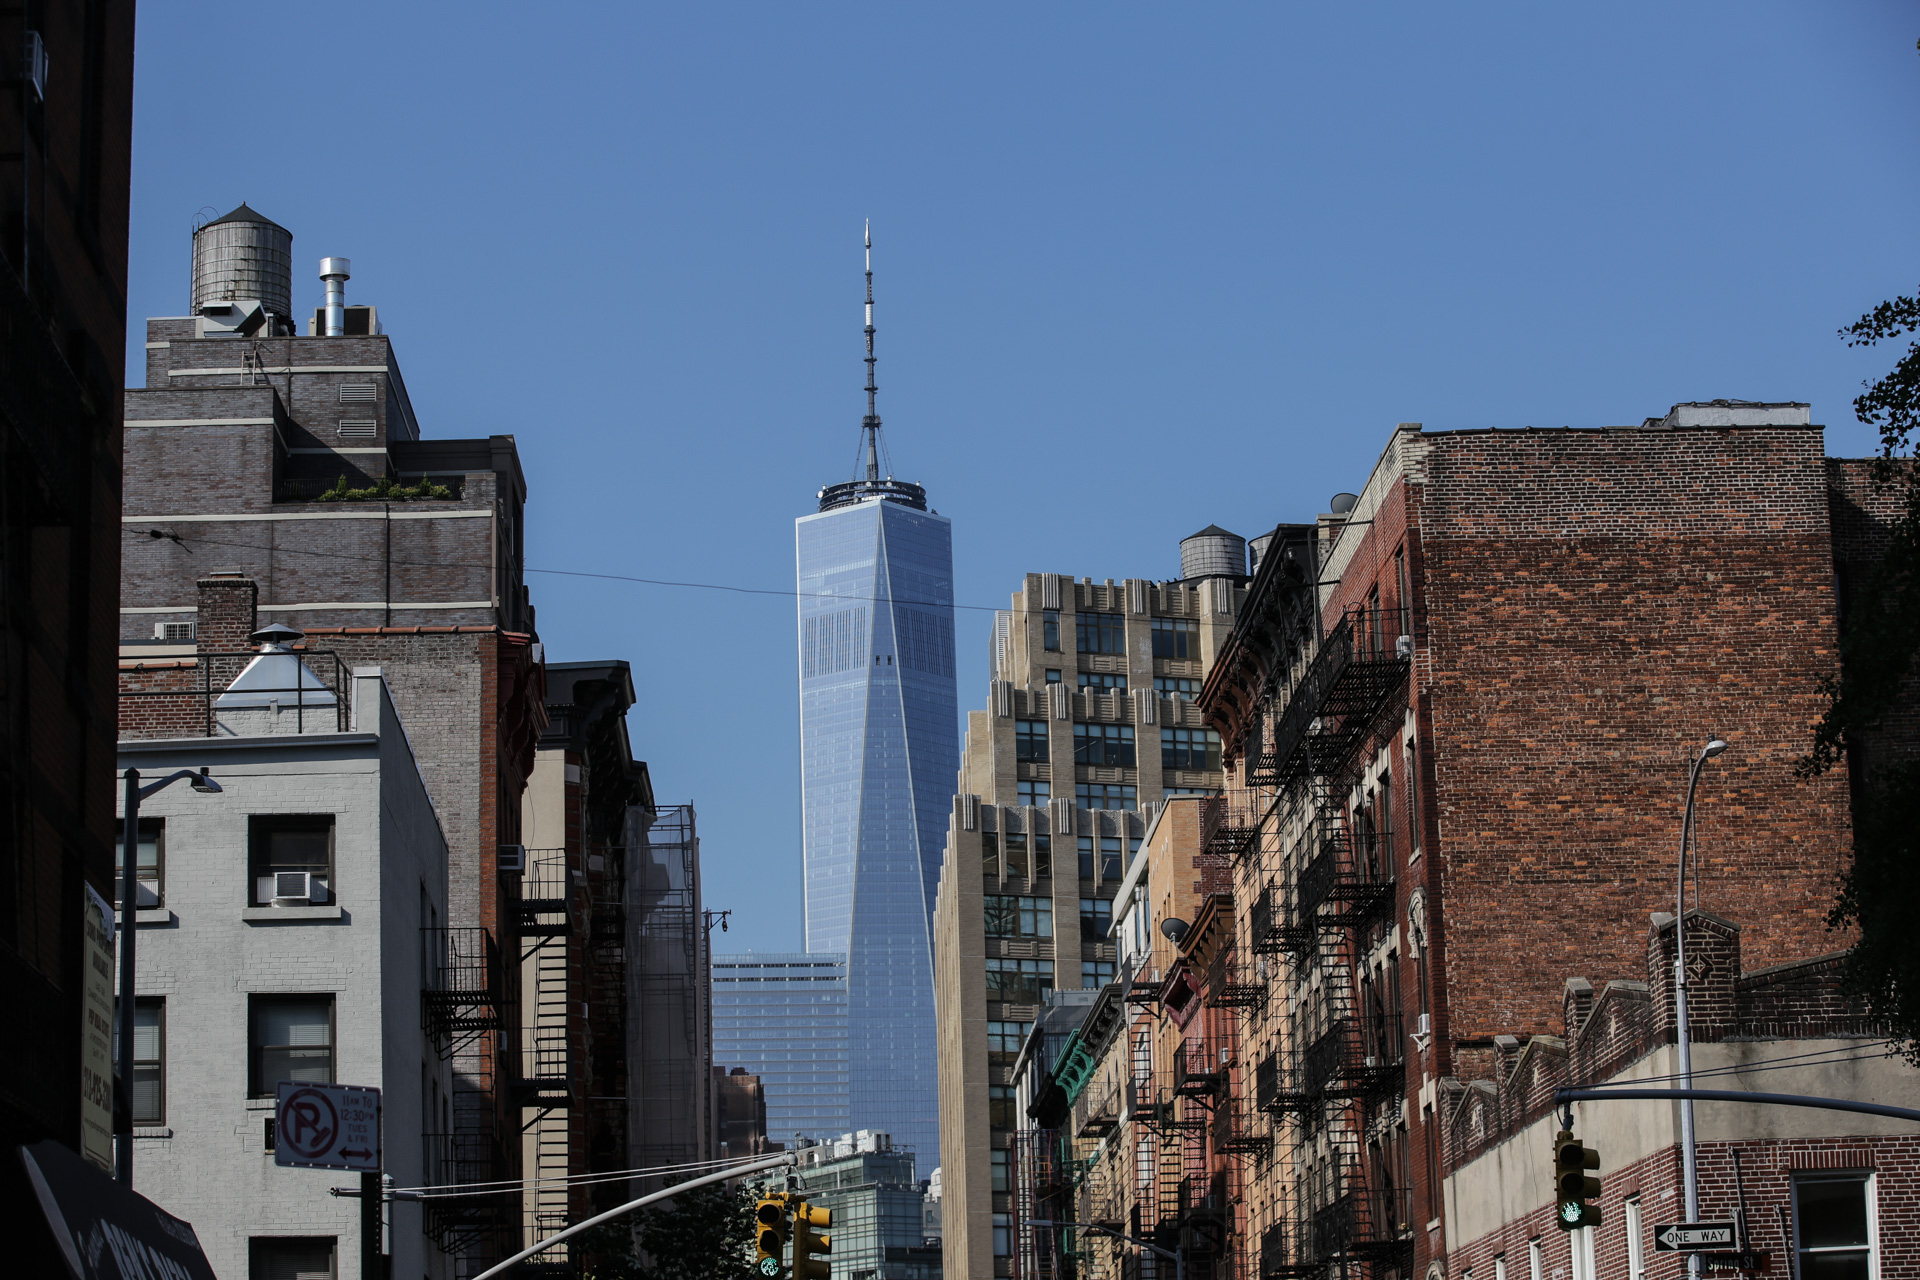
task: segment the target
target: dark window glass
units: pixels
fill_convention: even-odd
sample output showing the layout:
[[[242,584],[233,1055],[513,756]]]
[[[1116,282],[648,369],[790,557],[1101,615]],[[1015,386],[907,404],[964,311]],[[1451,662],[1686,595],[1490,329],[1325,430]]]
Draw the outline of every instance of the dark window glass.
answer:
[[[288,1080],[306,1083],[332,1083],[334,1078],[333,998],[329,996],[255,996],[250,999],[252,1063],[250,1093],[257,1098],[274,1096],[278,1082]]]
[[[1082,807],[1092,809],[1119,810],[1135,810],[1137,806],[1137,787],[1133,784],[1078,783],[1076,787],[1077,802]]]
[[[1046,651],[1061,651],[1060,636],[1059,611],[1055,610],[1043,611],[1043,646]]]
[[[137,909],[153,909],[164,905],[164,819],[144,818],[139,821],[136,842]],[[115,875],[115,905],[120,907],[124,890],[123,876],[119,873],[124,869],[124,819],[117,824],[114,857]]]
[[[1195,660],[1200,659],[1199,629],[1197,621],[1186,619],[1157,618],[1152,619],[1153,656],[1160,659]]]
[[[1083,690],[1088,688],[1101,689],[1118,689],[1124,691],[1129,687],[1125,674],[1111,673],[1078,672],[1078,687]]]
[[[1052,875],[1050,834],[1045,833],[1033,833],[1031,837],[1033,860],[1032,874],[1035,879],[1048,878]]]
[[[988,1021],[988,1033],[989,1065],[1011,1067],[1024,1042],[1030,1023],[1018,1021]]]
[[[1045,682],[1048,684],[1062,683],[1062,669],[1045,669]]]
[[[1083,613],[1076,615],[1076,643],[1078,653],[1124,654],[1126,649],[1123,615],[1107,613]]]
[[[308,873],[311,903],[322,904],[334,902],[336,887],[332,869],[334,825],[332,815],[253,816],[250,820],[252,905],[272,905],[280,885],[278,873]]]
[[[164,1022],[164,1000],[159,998],[136,998],[134,1013],[134,1043],[133,1118],[136,1125],[158,1126],[165,1123]],[[116,1008],[113,1050],[117,1064],[119,1051],[119,1014]]]
[[[1048,723],[1043,720],[1017,720],[1016,725],[1016,759],[1020,762],[1048,763],[1048,751]]]
[[[1198,696],[1202,683],[1199,679],[1188,677],[1155,677],[1154,684],[1156,691],[1169,695],[1181,695],[1191,699]]]
[[[1163,728],[1161,732],[1162,742],[1162,767],[1169,769],[1204,770],[1218,770],[1221,766],[1221,739],[1213,729]]]
[[[254,1238],[250,1241],[249,1280],[335,1280],[335,1237],[284,1237],[280,1238]]]
[[[1114,980],[1116,973],[1116,963],[1111,961],[1092,961],[1082,960],[1081,965],[1081,987],[1087,989],[1093,989],[1106,985]]]
[[[997,832],[981,832],[983,870],[987,876],[997,877],[1000,875],[999,866],[998,841]]]
[[[1053,989],[1054,971],[1052,960],[1019,959],[1001,957],[986,957],[987,1000],[1005,1003],[1036,1005],[1044,1002]]]
[[[1794,1186],[1796,1233],[1800,1280],[1865,1280],[1872,1272],[1872,1242],[1868,1229],[1868,1197],[1870,1186],[1866,1176],[1797,1179]]]
[[[1044,807],[1050,802],[1050,781],[1019,780],[1016,784],[1017,803],[1022,806],[1033,806]]]
[[[1053,937],[1052,918],[1052,902],[1050,898],[1022,895],[986,895],[985,900],[986,935],[1001,937]]]
[[[1104,940],[1112,924],[1112,905],[1109,899],[1084,897],[1079,900],[1080,924],[1083,940],[1088,941]]]
[[[1123,874],[1122,855],[1122,840],[1118,837],[1098,837],[1098,847],[1099,879],[1105,882],[1117,882]],[[1094,879],[1095,849],[1096,839],[1090,835],[1078,837],[1082,880]],[[1134,841],[1132,846],[1137,850],[1138,841]]]
[[[1134,725],[1077,723],[1074,727],[1075,739],[1075,762],[1082,765],[1131,768],[1136,766]]]

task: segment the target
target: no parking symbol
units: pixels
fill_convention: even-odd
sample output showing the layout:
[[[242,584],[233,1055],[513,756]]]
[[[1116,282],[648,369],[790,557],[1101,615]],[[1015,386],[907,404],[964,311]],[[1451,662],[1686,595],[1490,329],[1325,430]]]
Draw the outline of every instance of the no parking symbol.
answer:
[[[380,1167],[380,1092],[375,1088],[282,1081],[277,1086],[275,1120],[275,1161],[276,1165],[344,1170],[378,1171]]]

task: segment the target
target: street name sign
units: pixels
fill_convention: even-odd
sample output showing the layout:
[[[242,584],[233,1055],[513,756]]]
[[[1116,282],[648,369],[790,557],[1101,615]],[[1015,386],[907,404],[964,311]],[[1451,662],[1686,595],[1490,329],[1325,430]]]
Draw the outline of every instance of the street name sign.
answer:
[[[1655,1251],[1707,1252],[1731,1250],[1735,1245],[1735,1225],[1732,1221],[1671,1224],[1657,1226],[1654,1231]]]
[[[275,1117],[275,1164],[282,1166],[373,1172],[380,1170],[380,1093],[377,1088],[281,1081],[277,1086]]]

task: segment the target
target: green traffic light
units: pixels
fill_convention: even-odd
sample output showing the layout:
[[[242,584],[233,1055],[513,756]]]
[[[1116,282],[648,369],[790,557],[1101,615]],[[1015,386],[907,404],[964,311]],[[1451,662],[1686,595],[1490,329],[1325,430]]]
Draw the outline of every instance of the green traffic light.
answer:
[[[774,1280],[781,1275],[782,1265],[779,1259],[775,1257],[764,1257],[759,1260],[758,1267],[759,1274],[769,1280]]]

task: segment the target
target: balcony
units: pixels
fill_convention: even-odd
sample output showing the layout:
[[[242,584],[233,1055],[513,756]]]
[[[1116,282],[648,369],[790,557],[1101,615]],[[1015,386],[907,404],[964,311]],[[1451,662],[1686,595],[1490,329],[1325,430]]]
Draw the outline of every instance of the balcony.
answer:
[[[1328,1031],[1311,1044],[1302,1058],[1302,1089],[1306,1094],[1358,1098],[1369,1098],[1397,1091],[1404,1086],[1405,1058],[1400,1015],[1378,1014],[1364,1018],[1346,1018],[1335,1021]]]
[[[531,849],[526,851],[526,865],[519,881],[519,892],[513,905],[516,930],[521,940],[566,937],[575,932],[571,876],[566,849]]]
[[[1252,1154],[1266,1152],[1272,1145],[1271,1126],[1265,1115],[1242,1098],[1231,1097],[1222,1100],[1213,1112],[1211,1137],[1214,1151],[1219,1154]]]
[[[1226,1081],[1226,1065],[1230,1057],[1230,1049],[1220,1042],[1195,1039],[1181,1041],[1174,1054],[1174,1092],[1176,1096],[1209,1098],[1222,1089]]]
[[[1404,680],[1411,665],[1411,638],[1402,646],[1400,615],[1394,611],[1348,609],[1337,626],[1328,634],[1276,722],[1272,748],[1249,762],[1248,783],[1281,787],[1306,774],[1330,775],[1341,768]]]
[[[1119,1122],[1122,1089],[1116,1080],[1103,1087],[1085,1091],[1074,1105],[1073,1122],[1075,1135],[1079,1137],[1100,1137],[1112,1131]]]
[[[1298,957],[1310,953],[1318,936],[1317,924],[1312,917],[1284,907],[1283,889],[1269,881],[1249,909],[1248,926],[1251,951],[1257,955],[1283,954]]]
[[[1260,818],[1252,803],[1252,797],[1242,791],[1213,797],[1202,801],[1201,824],[1202,846],[1208,854],[1223,857],[1235,863],[1257,850]]]
[[[1269,996],[1269,982],[1259,964],[1250,965],[1240,960],[1234,947],[1224,947],[1215,956],[1206,976],[1206,996],[1209,1007],[1227,1009],[1254,1010],[1264,1006]]]
[[[498,946],[489,931],[482,927],[423,928],[423,949],[432,962],[428,972],[429,985],[422,993],[423,1027],[443,1060],[488,1032],[503,1026],[503,993]]]
[[[1326,1263],[1354,1260],[1392,1261],[1410,1254],[1412,1242],[1410,1232],[1411,1198],[1406,1190],[1365,1189],[1352,1191],[1315,1211],[1300,1225],[1308,1261]]]
[[[494,1184],[467,1194],[437,1194],[423,1201],[424,1230],[442,1251],[455,1255],[489,1241],[499,1242],[502,1235],[518,1225],[521,1193],[516,1185],[502,1189],[496,1180],[511,1176],[491,1135],[481,1131],[422,1134],[423,1152],[426,1161],[425,1182],[429,1185],[457,1193],[460,1187]]]

